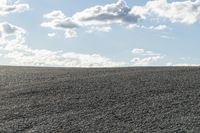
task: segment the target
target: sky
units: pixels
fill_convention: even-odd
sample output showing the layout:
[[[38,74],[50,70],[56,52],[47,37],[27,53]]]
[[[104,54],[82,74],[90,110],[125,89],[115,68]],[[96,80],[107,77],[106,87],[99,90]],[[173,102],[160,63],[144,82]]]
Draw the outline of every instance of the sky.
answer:
[[[0,65],[29,66],[74,67],[115,67],[138,66],[199,66],[200,62],[200,44],[200,0],[111,0],[86,0],[82,1],[62,0],[44,0],[40,1],[32,0],[0,0]]]

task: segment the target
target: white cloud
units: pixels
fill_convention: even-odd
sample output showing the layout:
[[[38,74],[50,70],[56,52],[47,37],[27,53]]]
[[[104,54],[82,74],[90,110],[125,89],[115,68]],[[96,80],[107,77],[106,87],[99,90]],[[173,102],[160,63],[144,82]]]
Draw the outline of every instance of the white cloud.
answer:
[[[106,25],[115,24],[134,24],[138,22],[140,18],[140,16],[139,15],[131,14],[129,13],[131,9],[126,3],[124,0],[120,0],[116,3],[104,5],[103,6],[99,5],[89,8],[86,9],[73,15],[73,17],[71,17],[81,25],[88,26]]]
[[[5,5],[7,5],[7,0],[1,0],[0,3],[2,6]]]
[[[117,62],[113,61],[109,58],[102,56],[98,54],[84,54],[72,52],[54,51],[43,49],[33,49],[29,47],[29,46],[25,44],[25,37],[26,31],[23,29],[17,26],[11,24],[7,22],[4,22],[0,23],[0,48],[3,58],[0,58],[1,62],[3,62],[8,65],[15,65],[36,66],[51,66],[78,67],[107,67],[124,66],[127,64],[123,62]]]
[[[130,24],[126,27],[129,29],[141,28],[141,26],[137,24]]]
[[[49,20],[46,22],[41,23],[41,26],[44,27],[50,28],[56,30],[60,30],[65,32],[65,38],[70,38],[77,37],[77,33],[76,30],[79,26],[73,19],[65,16],[62,12],[63,11],[57,10],[44,15],[44,18],[46,18]]]
[[[50,28],[56,30],[61,30],[65,31],[65,36],[67,33],[67,38],[71,37],[68,33],[72,31],[74,32],[72,33],[77,33],[74,31],[78,28],[85,28],[90,29],[89,32],[97,31],[102,32],[110,32],[111,30],[111,25],[114,24],[124,25],[137,24],[141,16],[132,14],[129,13],[131,9],[131,8],[127,6],[126,2],[123,0],[119,0],[118,2],[111,4],[103,5],[99,5],[85,9],[85,10],[76,13],[71,17],[66,17],[62,11],[58,10],[56,10],[44,15],[44,18],[48,21],[41,23],[41,27],[45,27]]]
[[[17,13],[23,12],[30,9],[29,4],[21,4],[17,3],[19,4],[15,3],[10,2],[12,1],[6,0],[0,0],[0,16],[2,16],[12,13],[19,12]]]
[[[163,24],[155,26],[151,25],[153,26],[147,26],[134,24],[130,24],[126,27],[129,29],[139,28],[149,30],[159,31],[169,29],[167,25],[163,25]]]
[[[77,28],[82,28],[91,29],[87,32],[101,31],[99,32],[110,32],[112,28],[104,28],[107,27],[112,27],[112,25],[118,25],[123,26],[125,25],[128,29],[139,28],[154,30],[163,30],[168,29],[167,25],[160,23],[166,21],[159,21],[162,19],[168,19],[173,23],[178,22],[183,23],[192,24],[196,22],[200,19],[200,0],[191,1],[191,0],[175,2],[169,2],[166,0],[153,0],[149,1],[143,6],[137,6],[129,7],[125,1],[126,0],[119,0],[118,2],[110,4],[102,5],[98,5],[88,8],[76,13],[70,17],[66,17],[64,13],[59,10],[55,10],[43,16],[47,21],[42,23],[41,26],[50,28],[56,30],[63,30],[66,34],[66,30],[73,29],[74,32]],[[150,22],[154,22],[159,25],[155,26],[145,26],[145,21]]]
[[[72,38],[77,37],[77,31],[76,33],[75,29],[67,29],[65,33],[65,38]]]
[[[160,59],[162,58],[159,56],[153,56],[151,57],[146,57],[140,58],[136,57],[131,60],[131,62],[132,62],[134,66],[146,66],[151,65],[151,63],[155,62]]]
[[[110,59],[97,54],[83,54],[71,52],[53,51],[48,50],[44,50],[28,49],[28,51],[24,50],[20,51],[15,51],[9,52],[6,56],[9,60],[10,58],[10,64],[12,65],[16,65],[35,66],[54,66],[63,67],[61,66],[68,67],[113,67],[126,65],[122,62],[115,62]]]
[[[54,10],[56,11],[53,11],[49,13],[44,15],[44,18],[51,19],[64,19],[65,17],[64,13],[63,12],[59,10]]]
[[[0,45],[8,45],[6,46],[12,45],[14,44],[19,45],[23,43],[24,43],[25,39],[24,36],[26,32],[25,30],[19,27],[13,25],[6,22],[0,22]]]
[[[56,33],[52,32],[54,33],[48,33],[48,36],[51,37],[55,37],[56,35]]]
[[[183,23],[192,24],[198,21],[200,17],[200,2],[199,0],[193,1],[187,0],[189,1],[173,2],[170,3],[166,0],[151,0],[153,1],[148,1],[145,6],[137,6],[133,7],[131,13],[132,11],[135,15],[136,14],[143,16],[143,18],[146,18],[150,16],[154,16],[154,15],[158,17],[163,18],[169,19],[172,23],[177,22]]]
[[[47,27],[53,29],[59,30],[63,30],[65,31],[67,29],[77,28],[79,26],[70,18],[65,18],[63,19],[57,18],[53,19],[49,19],[51,20],[48,22],[44,22],[40,25],[43,27]]]
[[[140,48],[136,48],[132,50],[132,53],[135,54],[141,54],[145,52],[145,50]]]
[[[25,39],[26,31],[22,28],[11,24],[7,22],[1,22],[0,25],[0,57],[1,55],[0,61],[7,65],[12,65],[35,66],[46,66],[69,67],[111,67],[134,66],[145,66],[158,65],[158,61],[164,58],[166,56],[165,55],[151,51],[148,51],[144,49],[140,48],[136,48],[132,50],[133,58],[130,62],[131,63],[116,61],[114,61],[107,57],[105,57],[99,54],[85,54],[72,52],[54,51],[49,50],[45,49],[33,49],[29,47],[29,46],[25,44]],[[163,65],[174,66],[199,66],[198,64],[176,63],[167,63]]]
[[[200,66],[200,64],[194,64],[190,63],[192,64],[188,63],[175,63],[170,62],[166,63],[166,66]]]
[[[150,26],[149,29],[156,30],[163,30],[167,29],[167,26],[165,25],[160,25],[156,26]]]
[[[156,65],[157,64],[153,64],[155,63],[159,60],[163,58],[165,56],[158,53],[155,53],[151,51],[147,51],[143,49],[139,48],[136,48],[132,50],[133,55],[134,57],[131,61],[132,65],[135,66],[145,66],[152,65]]]

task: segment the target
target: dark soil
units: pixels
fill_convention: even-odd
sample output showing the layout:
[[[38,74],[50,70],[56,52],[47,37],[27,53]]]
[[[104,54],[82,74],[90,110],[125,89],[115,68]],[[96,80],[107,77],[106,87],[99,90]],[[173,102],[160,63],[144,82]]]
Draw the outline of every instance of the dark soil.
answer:
[[[162,68],[154,67],[150,68],[146,67],[142,68],[103,68],[99,69],[95,68],[44,68],[22,67],[10,67],[2,66],[0,69],[0,133],[51,133],[55,132],[60,133],[76,132],[91,133],[163,133],[196,133],[200,132],[200,67],[170,67]]]

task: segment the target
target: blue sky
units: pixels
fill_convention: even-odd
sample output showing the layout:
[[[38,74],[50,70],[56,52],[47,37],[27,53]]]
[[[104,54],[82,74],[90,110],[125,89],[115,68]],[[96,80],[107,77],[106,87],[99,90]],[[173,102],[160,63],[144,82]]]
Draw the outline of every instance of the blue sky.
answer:
[[[199,37],[200,31],[199,21],[200,17],[200,0],[186,1],[182,0],[176,1],[168,0],[156,0],[152,1],[144,0],[112,0],[102,1],[86,0],[82,1],[60,0],[44,0],[40,1],[30,0],[0,0],[0,64],[5,65],[45,66],[88,67],[142,66],[190,65],[199,65],[200,59],[199,45],[200,39]]]

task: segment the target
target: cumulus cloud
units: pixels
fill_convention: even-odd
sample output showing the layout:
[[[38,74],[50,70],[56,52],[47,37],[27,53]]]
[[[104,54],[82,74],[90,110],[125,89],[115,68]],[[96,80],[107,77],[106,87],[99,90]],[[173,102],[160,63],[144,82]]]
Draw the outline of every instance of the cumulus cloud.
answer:
[[[24,43],[25,40],[24,36],[26,32],[25,30],[21,28],[8,23],[9,22],[1,22],[0,25],[0,45],[4,45],[8,46],[16,44],[16,45],[20,45],[20,44]]]
[[[3,64],[10,65],[36,66],[41,66],[74,67],[111,67],[134,66],[144,66],[157,65],[158,61],[164,58],[166,56],[165,55],[151,51],[148,51],[144,49],[140,48],[136,48],[132,50],[133,57],[131,61],[129,62],[114,61],[107,57],[105,57],[99,54],[85,54],[73,52],[55,51],[44,49],[34,49],[25,44],[26,36],[26,31],[22,28],[15,25],[13,25],[7,22],[1,22],[0,25],[0,56],[1,56],[0,60]],[[177,63],[176,64],[170,63],[172,64],[168,63],[164,65],[171,65],[175,66],[179,65],[184,66],[182,65],[187,66],[191,65],[192,66],[198,65],[199,64],[195,64]]]
[[[139,21],[140,17],[139,15],[135,15],[134,13],[130,14],[130,11],[131,9],[124,0],[119,0],[117,3],[109,4],[103,6],[99,5],[89,8],[75,14],[74,15],[72,18],[79,23],[80,23],[80,25],[92,26],[101,25],[120,24],[131,24],[136,23]]]
[[[132,65],[137,66],[142,66],[155,65],[152,63],[154,63],[163,58],[164,56],[158,53],[155,53],[151,51],[147,51],[143,49],[140,48],[136,48],[132,50],[132,52],[134,56],[134,57],[131,61]]]
[[[11,24],[7,22],[3,22],[1,23],[0,24],[0,50],[2,54],[1,62],[5,62],[5,64],[10,65],[15,65],[36,66],[55,66],[76,67],[107,67],[124,66],[125,64],[126,63],[122,62],[113,61],[109,58],[102,56],[98,54],[84,54],[72,52],[54,51],[43,49],[33,49],[29,47],[29,46],[25,44],[25,39],[26,31],[23,29],[17,26]]]
[[[57,10],[44,15],[43,17],[49,20],[46,22],[41,23],[41,26],[44,27],[50,28],[56,30],[60,30],[65,32],[65,38],[70,38],[77,37],[77,33],[76,30],[79,26],[73,19],[65,16],[62,12],[63,11]]]
[[[0,16],[3,16],[11,13],[20,12],[18,13],[23,12],[30,9],[29,4],[18,4],[20,3],[16,4],[18,3],[13,3],[9,0],[0,0]]]
[[[79,26],[74,22],[73,21],[71,18],[66,18],[62,19],[58,18],[53,18],[55,19],[50,19],[50,21],[49,22],[45,22],[40,25],[43,27],[47,27],[58,30],[64,30],[69,29],[76,28]]]
[[[66,35],[66,30],[70,31],[70,29],[73,29],[74,33],[77,28],[84,28],[91,29],[87,32],[101,31],[99,32],[110,32],[112,28],[104,28],[107,27],[112,27],[112,25],[124,25],[130,29],[137,28],[141,28],[153,30],[164,30],[168,28],[167,25],[161,23],[160,19],[168,19],[173,23],[177,22],[181,23],[192,24],[198,21],[200,17],[200,0],[191,1],[191,0],[175,2],[169,2],[166,0],[153,0],[149,1],[143,6],[135,6],[129,7],[125,1],[126,0],[120,0],[115,3],[103,5],[98,5],[88,8],[76,13],[70,17],[65,16],[63,12],[59,10],[56,10],[44,15],[44,18],[48,20],[40,25],[43,27],[46,27],[57,30],[64,30]],[[145,26],[145,21],[149,22],[156,21],[155,23],[160,25],[154,26]]]
[[[10,64],[13,65],[17,65],[36,66],[54,66],[63,67],[61,66],[68,67],[111,67],[122,66],[125,64],[122,62],[115,62],[108,58],[102,56],[98,54],[83,54],[71,52],[54,51],[46,50],[29,49],[24,49],[21,51],[16,51],[10,52],[4,56],[6,56],[6,58],[10,59]]]
[[[132,12],[141,16],[144,18],[148,18],[150,16],[155,16],[157,17],[169,19],[172,23],[177,22],[183,23],[192,24],[198,21],[200,17],[200,2],[199,0],[193,1],[189,0],[187,1],[175,2],[171,2],[171,3],[166,0],[151,0],[153,1],[148,1],[145,6],[136,6],[132,8],[131,12]]]
[[[112,30],[111,27],[112,24],[127,25],[133,24],[137,24],[140,19],[140,16],[133,13],[130,14],[131,8],[129,7],[128,6],[124,0],[119,0],[118,2],[111,4],[103,5],[99,5],[85,9],[85,10],[75,13],[74,15],[70,17],[66,17],[62,11],[58,10],[56,10],[44,15],[44,18],[48,21],[41,23],[42,28],[43,27],[47,27],[56,30],[61,30],[65,31],[65,35],[67,39],[71,37],[71,35],[77,37],[76,30],[78,28],[85,28],[90,29],[89,32],[97,31],[102,32],[109,32]],[[73,33],[73,35],[72,34],[68,33]]]

